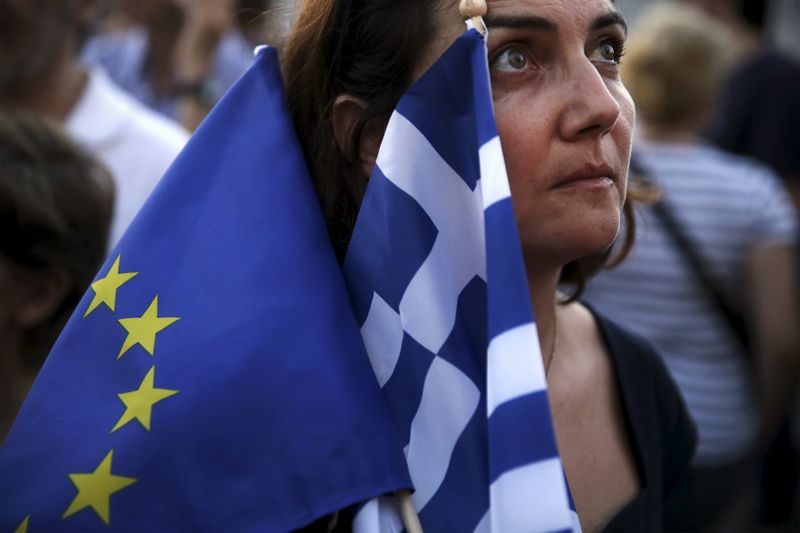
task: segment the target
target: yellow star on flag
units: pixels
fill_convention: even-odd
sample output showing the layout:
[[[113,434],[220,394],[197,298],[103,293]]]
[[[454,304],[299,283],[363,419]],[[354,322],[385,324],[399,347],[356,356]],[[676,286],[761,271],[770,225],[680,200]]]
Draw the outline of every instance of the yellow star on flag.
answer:
[[[118,394],[118,396],[125,405],[126,409],[122,416],[111,431],[112,433],[132,420],[137,419],[148,432],[150,429],[150,424],[153,405],[168,397],[175,395],[178,391],[174,390],[154,388],[154,367],[153,365],[142,381],[138,389],[134,391]]]
[[[156,334],[181,318],[177,317],[158,317],[158,297],[157,294],[142,316],[137,318],[129,318],[119,319],[119,323],[129,332],[118,355],[117,360],[134,345],[139,344],[153,357],[154,352],[155,340]]]
[[[113,449],[105,457],[93,473],[83,473],[69,474],[69,478],[78,489],[78,493],[62,517],[63,520],[87,507],[91,507],[103,521],[107,525],[109,525],[109,518],[110,496],[136,482],[135,478],[112,475],[111,468]]]
[[[136,272],[129,272],[119,273],[120,256],[118,255],[109,271],[104,278],[94,281],[90,287],[94,290],[95,294],[89,306],[84,315],[84,318],[103,303],[113,312],[115,308],[116,295],[117,289],[132,278],[139,274]]]
[[[22,523],[18,526],[14,533],[27,533],[29,524],[30,516],[29,514],[28,516],[26,516]]]

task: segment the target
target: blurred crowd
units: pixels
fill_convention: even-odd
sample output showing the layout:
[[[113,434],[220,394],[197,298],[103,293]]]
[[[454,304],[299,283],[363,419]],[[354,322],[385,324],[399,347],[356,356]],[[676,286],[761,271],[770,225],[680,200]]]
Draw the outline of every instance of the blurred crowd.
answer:
[[[799,437],[800,297],[797,212],[800,207],[800,61],[772,46],[763,29],[771,6],[767,0],[686,0],[656,2],[632,27],[621,74],[637,105],[637,128],[631,186],[651,191],[652,203],[636,207],[637,237],[631,256],[619,266],[598,276],[588,287],[586,299],[617,322],[649,339],[661,353],[699,429],[700,442],[692,469],[673,501],[666,528],[672,531],[800,530],[798,507]],[[50,0],[43,2],[0,0],[0,357],[0,443],[4,437],[50,347],[111,247],[116,243],[201,120],[252,61],[254,47],[265,42],[279,47],[292,15],[287,3],[264,0]]]
[[[0,1],[0,253],[0,442],[5,436],[35,376],[60,331],[108,253],[127,228],[195,128],[219,98],[250,64],[255,44],[279,44],[278,36],[288,17],[279,3],[262,0],[52,0],[45,2]]]
[[[798,192],[800,184],[800,66],[795,59],[769,46],[763,32],[768,4],[763,1],[693,1],[657,4],[639,20],[628,42],[628,52],[622,64],[622,77],[637,106],[637,132],[631,169],[631,186],[654,190],[659,199],[636,210],[636,245],[622,264],[595,277],[587,291],[585,300],[654,344],[680,389],[699,434],[698,448],[691,468],[669,503],[665,524],[667,531],[748,531],[753,521],[798,530],[794,493],[797,485],[796,437],[790,429],[797,406],[796,384],[800,354],[798,262]]]

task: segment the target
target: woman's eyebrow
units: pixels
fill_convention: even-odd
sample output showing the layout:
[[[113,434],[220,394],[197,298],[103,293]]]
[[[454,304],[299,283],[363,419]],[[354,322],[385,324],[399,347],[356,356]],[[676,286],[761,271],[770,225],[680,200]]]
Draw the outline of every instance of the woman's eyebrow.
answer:
[[[628,30],[627,24],[621,13],[617,11],[612,11],[601,15],[594,19],[589,28],[590,31],[596,31],[612,25],[617,25],[621,26],[626,36],[627,36]]]
[[[486,20],[487,27],[502,27],[516,29],[545,30],[545,31],[555,33],[557,32],[557,26],[551,21],[545,18],[533,15],[525,15],[523,16],[508,16],[488,17]]]
[[[489,28],[496,27],[502,27],[516,29],[542,30],[554,33],[558,31],[557,25],[547,18],[533,15],[522,15],[518,16],[508,16],[488,17],[485,22]],[[620,25],[627,36],[628,30],[627,24],[621,13],[617,11],[612,11],[601,15],[594,19],[589,28],[590,31],[595,31],[613,25]]]

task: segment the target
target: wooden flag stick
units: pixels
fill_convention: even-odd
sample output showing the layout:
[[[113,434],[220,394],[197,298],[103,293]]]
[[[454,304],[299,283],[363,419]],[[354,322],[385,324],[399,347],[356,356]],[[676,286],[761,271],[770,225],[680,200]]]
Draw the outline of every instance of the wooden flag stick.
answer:
[[[402,490],[395,493],[399,500],[401,517],[405,528],[408,533],[423,533],[423,530],[409,490]]]
[[[487,13],[487,7],[486,0],[461,0],[459,6],[460,14],[466,19],[470,19],[477,30],[485,36],[487,32],[486,26],[482,17]]]

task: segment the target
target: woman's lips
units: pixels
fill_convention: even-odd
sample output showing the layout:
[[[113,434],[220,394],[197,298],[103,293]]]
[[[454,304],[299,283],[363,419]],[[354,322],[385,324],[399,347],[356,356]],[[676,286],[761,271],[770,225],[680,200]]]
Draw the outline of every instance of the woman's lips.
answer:
[[[569,189],[604,189],[613,186],[614,182],[612,178],[605,176],[597,176],[599,177],[584,178],[571,181],[557,185],[555,188],[560,190]]]
[[[609,165],[586,165],[555,182],[554,189],[604,189],[614,185],[615,180],[613,171]]]

